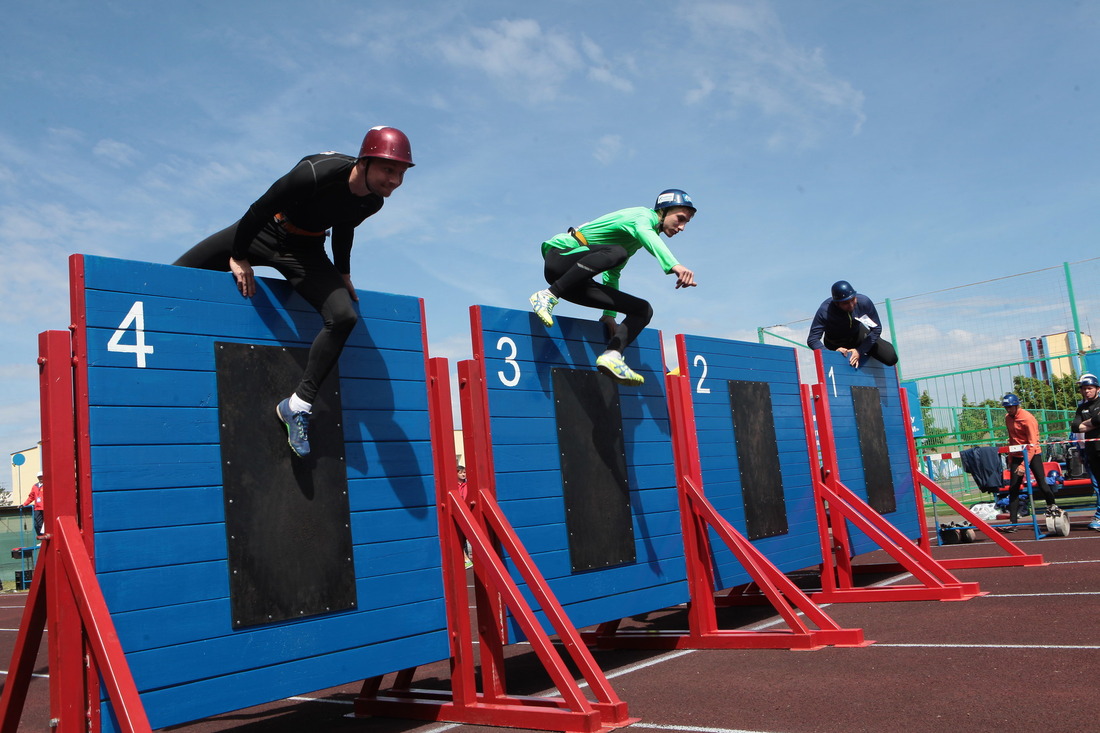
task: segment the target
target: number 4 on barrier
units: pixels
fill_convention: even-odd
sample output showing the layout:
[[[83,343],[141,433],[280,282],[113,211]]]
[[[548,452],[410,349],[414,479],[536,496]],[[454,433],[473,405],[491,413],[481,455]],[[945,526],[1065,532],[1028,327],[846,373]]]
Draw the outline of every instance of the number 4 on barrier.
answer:
[[[154,352],[153,346],[145,344],[143,301],[136,301],[108,342],[107,350],[111,352],[134,353],[136,357],[136,364],[138,368],[146,368],[146,355]],[[124,344],[120,343],[123,336],[132,323],[135,335],[135,344]]]

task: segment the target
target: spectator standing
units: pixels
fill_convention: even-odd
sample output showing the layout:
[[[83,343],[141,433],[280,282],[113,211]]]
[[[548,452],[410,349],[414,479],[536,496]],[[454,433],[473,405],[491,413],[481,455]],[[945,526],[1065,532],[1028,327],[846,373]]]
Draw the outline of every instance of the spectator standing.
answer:
[[[1083,374],[1076,384],[1081,398],[1071,422],[1072,432],[1083,434],[1083,454],[1087,470],[1092,479],[1094,490],[1100,480],[1100,382],[1094,374]],[[1098,501],[1093,520],[1089,525],[1090,529],[1100,531],[1100,495],[1098,495]]]
[[[1056,505],[1053,490],[1046,480],[1043,464],[1038,422],[1034,416],[1022,407],[1018,396],[1012,393],[1006,393],[1002,399],[1002,405],[1006,411],[1005,420],[1009,446],[1026,446],[1030,457],[1026,467],[1022,454],[1010,453],[1008,459],[1010,473],[1009,500],[1010,523],[1014,525],[1018,522],[1020,494],[1027,478],[1026,468],[1030,468],[1038,492],[1042,494],[1047,505],[1046,514],[1051,517],[1061,516],[1062,510]],[[1002,530],[1008,532],[1016,531],[1013,525]]]
[[[36,536],[39,540],[44,533],[44,488],[43,473],[38,473],[36,482],[32,487],[26,498],[22,506],[32,506],[33,510],[33,524]]]

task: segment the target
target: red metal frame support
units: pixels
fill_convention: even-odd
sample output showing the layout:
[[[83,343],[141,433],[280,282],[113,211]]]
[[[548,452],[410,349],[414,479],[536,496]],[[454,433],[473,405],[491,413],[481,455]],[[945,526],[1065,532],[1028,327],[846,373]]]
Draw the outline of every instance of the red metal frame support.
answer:
[[[368,680],[356,702],[356,714],[378,714],[466,723],[585,733],[613,729],[635,722],[605,677],[495,501],[484,377],[476,362],[459,363],[468,484],[474,493],[465,500],[460,497],[454,467],[449,458],[453,437],[453,421],[446,359],[429,360],[429,408],[431,415],[447,613],[451,640],[453,693],[410,688],[411,673],[397,686],[381,692],[379,678]],[[561,697],[537,697],[510,695],[506,692],[503,651],[507,640],[504,610],[510,612],[553,682]],[[505,554],[511,560],[596,700],[590,702],[503,562]],[[475,655],[462,550],[463,541],[470,542],[475,582],[483,691],[478,693]]]
[[[42,409],[42,445],[44,473],[52,492],[46,507],[46,532],[13,655],[11,670],[0,705],[0,732],[14,733],[18,727],[33,666],[44,628],[48,627],[51,727],[59,733],[98,732],[99,687],[88,685],[85,655],[101,673],[120,728],[127,733],[145,733],[151,729],[96,578],[88,544],[91,539],[82,535],[79,520],[77,446],[74,417],[73,354],[69,332],[51,331],[39,335],[40,394]]]
[[[935,482],[920,471],[911,422],[906,422],[906,429],[909,460],[914,483],[914,492],[922,528],[928,526],[921,489],[925,489],[975,527],[1007,553],[1003,556],[966,557],[962,558],[939,558],[940,565],[951,569],[989,567],[1041,566],[1046,564],[1041,554],[1028,554],[993,528]],[[908,395],[904,388],[899,388],[903,415],[910,415]],[[930,553],[932,548],[928,531],[921,534],[921,547]]]
[[[978,584],[961,582],[916,542],[912,541],[842,483],[839,475],[834,434],[826,387],[822,380],[816,386],[802,385],[801,390],[805,424],[816,426],[820,456],[820,471],[812,471],[822,538],[822,591],[811,597],[824,602],[850,602],[924,600],[966,600],[981,594]],[[864,533],[916,579],[917,584],[864,588],[855,587],[851,562],[852,552],[847,530],[848,522]],[[823,374],[821,354],[816,355],[819,381]]]
[[[873,643],[864,639],[862,629],[841,627],[717,511],[704,494],[689,376],[685,375],[666,375],[666,382],[690,600],[688,607],[688,630],[618,629],[617,624],[610,624],[586,636],[602,647],[621,646],[643,648],[753,649],[774,648],[810,650],[828,645],[845,646],[865,646]],[[768,603],[772,605],[787,625],[787,630],[758,631],[718,628],[712,560],[709,532],[714,530],[746,570]]]

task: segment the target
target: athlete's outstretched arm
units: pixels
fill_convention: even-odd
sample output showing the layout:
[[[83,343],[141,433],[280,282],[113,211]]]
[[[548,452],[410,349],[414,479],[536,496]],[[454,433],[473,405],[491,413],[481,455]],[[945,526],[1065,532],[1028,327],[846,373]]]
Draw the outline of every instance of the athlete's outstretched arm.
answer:
[[[693,271],[679,264],[677,264],[670,269],[669,274],[675,274],[677,278],[675,288],[695,287],[697,284],[695,280]]]

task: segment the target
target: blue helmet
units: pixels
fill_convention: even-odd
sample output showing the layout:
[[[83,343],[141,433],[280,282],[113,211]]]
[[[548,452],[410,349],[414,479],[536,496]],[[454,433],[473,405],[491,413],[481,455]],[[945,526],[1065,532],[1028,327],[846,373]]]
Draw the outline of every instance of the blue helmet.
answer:
[[[1078,386],[1087,386],[1100,387],[1100,380],[1098,380],[1096,376],[1090,373],[1086,373],[1081,376],[1077,383]]]
[[[659,194],[653,207],[654,209],[659,211],[663,209],[680,206],[696,210],[691,198],[685,191],[678,189],[666,189]]]
[[[834,283],[831,288],[832,300],[835,302],[844,302],[856,297],[856,291],[850,283],[842,280]]]
[[[1006,393],[1002,398],[1001,403],[1003,407],[1019,406],[1021,404],[1018,396],[1012,393]]]

